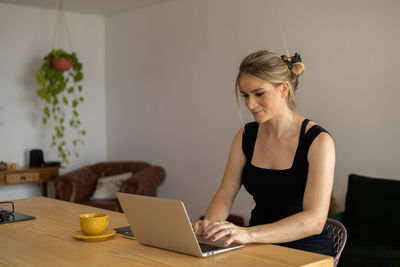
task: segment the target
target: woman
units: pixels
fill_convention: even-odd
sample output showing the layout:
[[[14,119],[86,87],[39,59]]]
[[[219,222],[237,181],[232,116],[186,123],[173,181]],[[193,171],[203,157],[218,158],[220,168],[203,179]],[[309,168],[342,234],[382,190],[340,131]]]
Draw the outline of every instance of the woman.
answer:
[[[247,56],[241,63],[236,81],[236,99],[239,90],[249,111],[253,114],[255,121],[247,124],[234,137],[222,182],[211,203],[204,219],[192,224],[195,232],[214,241],[226,237],[225,245],[227,246],[233,242],[244,243],[274,243],[285,246],[332,256],[332,242],[325,227],[333,184],[335,157],[334,143],[329,133],[315,123],[306,119],[295,112],[295,97],[294,93],[297,88],[298,78],[304,71],[304,66],[298,54],[292,57],[279,55],[271,51],[261,50]],[[234,200],[242,184],[255,200],[256,206],[252,211],[249,227],[240,227],[226,221]]]

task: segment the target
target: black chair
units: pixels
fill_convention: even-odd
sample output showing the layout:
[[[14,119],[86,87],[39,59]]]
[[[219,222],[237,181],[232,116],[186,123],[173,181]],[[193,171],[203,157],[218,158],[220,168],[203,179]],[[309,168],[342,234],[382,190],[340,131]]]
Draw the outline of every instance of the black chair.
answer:
[[[343,224],[336,220],[329,218],[327,220],[327,227],[329,234],[331,237],[333,241],[334,255],[334,266],[336,267],[337,266],[342,252],[345,246],[347,239],[347,233],[346,229]]]

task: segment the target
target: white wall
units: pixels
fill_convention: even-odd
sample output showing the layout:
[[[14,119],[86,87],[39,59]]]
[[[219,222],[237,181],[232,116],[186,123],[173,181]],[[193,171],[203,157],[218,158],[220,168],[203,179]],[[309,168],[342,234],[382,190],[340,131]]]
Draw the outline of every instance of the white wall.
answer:
[[[41,120],[42,110],[41,101],[36,95],[37,88],[35,74],[42,64],[42,58],[51,50],[56,19],[57,10],[52,10],[20,6],[0,3],[0,105],[4,111],[4,124],[0,126],[0,160],[7,162],[16,162],[18,167],[28,166],[27,152],[32,148],[43,148],[45,161],[58,160],[55,147],[50,149],[51,129],[43,127]],[[81,156],[77,159],[73,157],[71,162],[62,172],[68,171],[77,167],[106,159],[105,101],[105,51],[104,32],[105,22],[103,17],[73,13],[66,13],[73,48],[83,64],[84,79],[82,83],[85,101],[78,109],[82,123],[87,133],[84,146],[79,150]],[[40,190],[37,184],[5,186],[0,187],[0,200],[40,196]],[[50,191],[53,186],[49,186]]]
[[[399,1],[363,1],[321,1],[317,0],[295,1],[238,0],[198,1],[176,0],[106,18],[107,128],[108,134],[107,153],[109,160],[143,160],[166,167],[167,178],[159,191],[159,196],[180,199],[186,203],[193,219],[204,212],[222,177],[231,141],[240,124],[234,104],[233,85],[239,63],[244,56],[258,49],[269,49],[283,53],[283,43],[285,39],[291,53],[301,52],[307,71],[301,78],[298,94],[298,112],[318,122],[330,131],[335,139],[337,154],[334,194],[343,208],[348,174],[353,172],[366,175],[398,179],[400,127],[396,105],[400,96],[398,81],[400,36],[398,30],[400,5]],[[251,198],[242,191],[232,211],[248,218],[252,204]]]

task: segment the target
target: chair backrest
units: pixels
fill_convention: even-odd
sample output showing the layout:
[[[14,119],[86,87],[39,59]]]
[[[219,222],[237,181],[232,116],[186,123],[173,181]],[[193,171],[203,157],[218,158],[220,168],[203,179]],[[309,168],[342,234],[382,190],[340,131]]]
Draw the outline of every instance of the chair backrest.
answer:
[[[334,257],[334,266],[336,267],[339,261],[339,259],[344,248],[347,240],[347,233],[346,229],[342,223],[336,220],[329,218],[327,220],[327,227],[329,234],[331,237],[333,241]]]
[[[399,229],[400,221],[400,212],[395,212],[399,210],[400,196],[400,181],[392,179],[374,178],[354,174],[350,174],[348,181],[348,188],[346,196],[346,200],[343,221],[351,239],[356,239],[360,241],[375,242],[386,245],[399,247],[400,231],[393,229]]]

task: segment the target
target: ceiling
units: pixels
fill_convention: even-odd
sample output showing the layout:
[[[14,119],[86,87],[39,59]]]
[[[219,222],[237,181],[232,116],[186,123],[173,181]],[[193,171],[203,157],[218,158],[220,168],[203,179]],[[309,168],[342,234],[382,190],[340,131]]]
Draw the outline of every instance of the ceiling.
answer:
[[[63,0],[63,7],[64,11],[76,12],[95,15],[108,16],[117,14],[151,5],[156,4],[163,2],[170,1],[168,0]],[[58,9],[59,4],[61,0],[0,0],[0,2],[12,4],[22,5],[36,7],[41,8]]]

